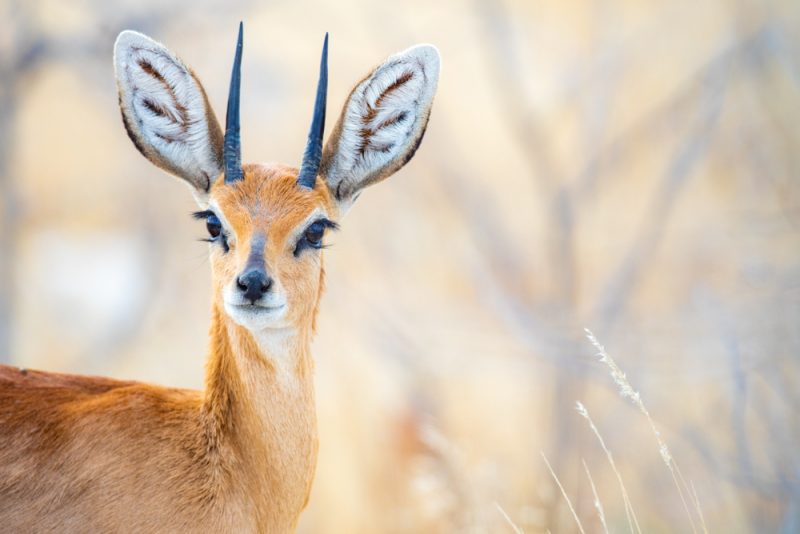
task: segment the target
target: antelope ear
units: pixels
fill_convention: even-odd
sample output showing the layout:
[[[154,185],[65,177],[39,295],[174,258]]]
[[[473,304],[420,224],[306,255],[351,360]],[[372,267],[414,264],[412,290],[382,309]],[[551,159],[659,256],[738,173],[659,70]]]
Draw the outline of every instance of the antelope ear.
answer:
[[[438,81],[440,62],[438,50],[433,45],[418,45],[390,57],[373,71],[353,89],[338,121],[324,149],[320,171],[330,190],[342,209],[346,210],[364,187],[383,180],[397,171],[412,158],[424,135]]]
[[[137,149],[156,166],[188,182],[194,188],[198,201],[206,196],[212,183],[223,170],[222,157],[223,136],[202,85],[190,69],[164,46],[137,32],[126,30],[119,34],[114,47],[114,62],[120,105],[124,126]]]

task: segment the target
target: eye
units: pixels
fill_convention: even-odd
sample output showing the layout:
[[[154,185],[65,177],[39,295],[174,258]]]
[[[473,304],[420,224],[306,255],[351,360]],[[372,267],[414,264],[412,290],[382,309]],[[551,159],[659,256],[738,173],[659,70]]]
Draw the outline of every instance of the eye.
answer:
[[[304,237],[312,247],[318,248],[321,246],[321,242],[324,235],[325,228],[325,224],[321,221],[316,221],[308,227],[304,235]]]
[[[322,241],[327,228],[337,229],[337,224],[326,219],[320,219],[309,225],[298,241],[294,253],[297,257],[305,248],[319,249],[323,248]]]
[[[220,221],[216,215],[212,213],[213,214],[209,214],[206,220],[206,226],[209,233],[212,239],[216,239],[221,235],[222,231],[222,226]]]
[[[209,210],[205,211],[196,212],[192,214],[193,218],[201,220],[205,219],[206,223],[206,227],[210,237],[202,240],[214,243],[220,243],[223,248],[224,252],[228,252],[229,248],[226,236],[223,230],[221,222],[214,212]]]

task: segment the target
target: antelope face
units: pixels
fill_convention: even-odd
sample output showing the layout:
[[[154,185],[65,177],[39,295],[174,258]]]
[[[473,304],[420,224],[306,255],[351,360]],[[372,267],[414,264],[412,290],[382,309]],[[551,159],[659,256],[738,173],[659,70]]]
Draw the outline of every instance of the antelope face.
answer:
[[[327,82],[327,35],[324,43],[312,123],[300,168],[274,164],[241,164],[239,133],[239,94],[243,31],[240,25],[223,136],[200,81],[184,63],[162,45],[141,34],[129,31],[122,32],[115,43],[115,68],[123,122],[136,148],[154,164],[188,182],[201,209],[195,216],[205,222],[209,237],[215,296],[220,307],[235,322],[254,332],[312,325],[323,283],[322,252],[326,233],[338,227],[338,222],[364,188],[389,177],[412,158],[424,134],[438,80],[439,56],[434,47],[422,44],[388,58],[354,87],[333,130],[323,148]]]
[[[323,182],[319,181],[314,189],[296,187],[298,169],[279,165],[245,165],[243,179],[232,184],[218,180],[211,189],[208,209],[195,214],[205,221],[209,235],[211,264],[214,275],[215,292],[221,300],[225,311],[235,322],[254,331],[266,328],[283,328],[302,324],[304,319],[311,316],[318,302],[322,285],[322,252],[327,232],[337,227],[338,210]]]

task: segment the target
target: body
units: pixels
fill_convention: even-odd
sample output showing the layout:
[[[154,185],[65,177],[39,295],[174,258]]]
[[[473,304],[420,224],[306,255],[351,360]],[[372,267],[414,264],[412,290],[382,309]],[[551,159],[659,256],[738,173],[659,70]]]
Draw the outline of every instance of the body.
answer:
[[[224,138],[197,76],[164,46],[136,32],[122,32],[115,46],[115,62],[123,122],[136,148],[151,162],[188,182],[201,209],[194,217],[206,221],[212,277],[212,307],[205,384],[203,392],[108,379],[0,367],[0,526],[11,532],[292,532],[308,501],[316,464],[318,442],[310,345],[324,283],[322,251],[325,232],[334,228],[364,187],[388,177],[412,158],[426,126],[438,73],[438,55],[432,47],[410,49],[387,60],[354,88],[323,154],[322,139],[327,78],[327,36],[309,141],[300,168],[278,164],[241,164],[238,107],[242,36],[240,25]]]
[[[0,515],[8,532],[117,532],[291,532],[309,496],[316,460],[317,442],[312,390],[305,388],[282,394],[282,406],[275,406],[271,417],[264,417],[263,426],[233,419],[221,427],[209,415],[201,392],[92,378],[29,372],[24,376],[14,368],[4,367],[0,373],[0,403],[16,407],[14,413],[0,412],[0,424],[16,437],[12,444],[0,436]],[[251,433],[268,434],[290,427],[304,429],[284,436],[278,443],[267,443]],[[49,398],[48,402],[30,406],[33,396]],[[248,406],[254,412],[271,406],[265,402],[258,408]],[[233,425],[245,430],[237,435]],[[270,394],[269,385],[261,393]]]

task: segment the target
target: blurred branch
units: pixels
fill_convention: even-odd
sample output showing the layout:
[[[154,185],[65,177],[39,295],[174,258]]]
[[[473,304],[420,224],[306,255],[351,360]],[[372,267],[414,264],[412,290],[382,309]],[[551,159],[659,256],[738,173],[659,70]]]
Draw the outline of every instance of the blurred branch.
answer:
[[[787,38],[787,31],[780,20],[773,23],[773,28],[766,37],[765,42],[765,51],[769,53],[773,59],[779,62],[794,82],[796,86],[800,87],[800,60],[800,51],[795,48],[790,39]]]
[[[623,163],[629,155],[643,144],[664,133],[671,133],[675,118],[696,103],[698,89],[722,67],[734,64],[745,72],[758,64],[765,50],[768,50],[776,32],[770,25],[749,36],[726,47],[707,62],[678,87],[664,102],[651,111],[644,114],[631,125],[607,143],[596,145],[586,164],[577,174],[575,188],[577,202],[593,201],[601,176],[607,176],[615,166]]]
[[[721,112],[728,75],[728,68],[722,68],[709,76],[705,87],[703,99],[696,122],[691,131],[677,150],[663,176],[659,187],[650,202],[649,215],[636,236],[631,247],[618,266],[608,283],[604,292],[595,308],[593,324],[600,324],[605,332],[616,322],[642,274],[647,263],[651,261],[673,209],[688,179],[699,164],[709,148],[714,128],[717,124]]]
[[[519,253],[520,244],[511,241],[492,205],[477,187],[478,179],[469,177],[467,170],[457,170],[442,162],[436,172],[441,187],[446,191],[451,200],[451,205],[468,228],[469,234],[481,254],[465,265],[479,290],[475,296],[482,300],[481,305],[491,310],[504,326],[532,352],[559,367],[565,367],[577,374],[586,366],[577,362],[575,357],[583,351],[569,351],[562,333],[571,331],[569,327],[560,321],[563,315],[554,305],[537,306],[535,301],[521,291],[523,281],[529,276],[530,269]]]
[[[546,205],[553,242],[548,257],[557,288],[555,310],[534,306],[530,299],[520,292],[528,270],[519,253],[518,244],[509,242],[500,220],[474,185],[477,181],[468,179],[451,169],[442,169],[443,185],[454,195],[454,203],[471,229],[470,233],[483,254],[482,262],[472,265],[472,274],[481,288],[480,294],[516,336],[534,351],[556,362],[556,381],[555,406],[569,405],[580,384],[579,379],[589,366],[579,364],[575,356],[582,353],[571,341],[577,319],[575,307],[577,262],[574,239],[580,213],[575,212],[576,204],[592,199],[600,178],[608,173],[608,167],[624,162],[641,144],[665,133],[673,133],[677,125],[688,123],[688,128],[669,159],[655,192],[650,199],[646,218],[607,283],[587,322],[602,331],[610,330],[622,316],[639,282],[652,261],[669,221],[689,179],[704,162],[711,147],[733,73],[749,75],[765,62],[764,54],[775,36],[775,30],[768,26],[723,48],[683,84],[660,106],[610,142],[601,144],[576,176],[573,188],[557,166],[546,136],[544,123],[531,112],[522,79],[514,63],[513,33],[501,3],[480,1],[479,6],[487,35],[486,45],[492,51],[489,57],[501,112],[526,162],[529,173],[537,182]],[[733,369],[738,398],[733,407],[733,423],[737,436],[738,459],[747,474],[752,472],[748,439],[743,433],[746,384],[741,366]],[[555,439],[557,450],[564,453],[573,441],[561,418],[555,417],[558,422]],[[608,104],[607,100],[599,99],[594,105]]]
[[[445,184],[458,182],[458,187],[447,187],[456,196],[454,205],[470,225],[472,235],[491,267],[487,269],[474,266],[482,288],[491,288],[493,307],[520,338],[537,350],[557,349],[553,357],[562,363],[580,352],[566,349],[565,343],[577,329],[569,327],[574,321],[575,279],[574,235],[577,216],[572,206],[594,190],[602,167],[625,160],[644,139],[652,142],[653,135],[674,130],[678,110],[691,106],[695,115],[691,128],[671,159],[658,188],[651,200],[648,217],[612,276],[594,309],[591,322],[601,331],[611,327],[620,316],[654,252],[685,184],[707,153],[724,104],[724,95],[734,67],[745,73],[763,61],[763,52],[774,38],[775,31],[770,25],[724,48],[693,75],[664,104],[600,149],[580,171],[574,189],[568,188],[554,165],[542,133],[544,128],[533,114],[526,112],[526,94],[513,64],[513,48],[509,41],[512,33],[500,3],[478,2],[489,37],[486,44],[495,50],[488,61],[496,73],[496,89],[501,95],[498,100],[518,144],[522,147],[532,175],[550,195],[549,224],[560,249],[549,255],[551,268],[556,275],[559,299],[555,309],[535,309],[528,298],[519,293],[528,272],[524,261],[519,256],[517,244],[509,242],[497,216],[493,215],[482,194],[470,185],[478,181],[465,179],[462,170],[443,168],[439,171]],[[535,338],[550,340],[546,343],[536,342]]]
[[[733,452],[726,453],[711,445],[705,431],[697,428],[691,428],[683,432],[716,476],[732,483],[741,489],[752,493],[763,499],[782,504],[786,510],[786,521],[791,521],[800,500],[800,457],[790,452],[788,457],[782,454],[753,455],[751,451],[759,449],[756,427],[760,424],[769,435],[770,451],[794,451],[796,447],[796,424],[791,423],[791,416],[795,410],[796,402],[791,393],[797,388],[784,380],[787,374],[780,364],[781,360],[777,359],[768,365],[759,366],[766,376],[751,387],[748,373],[757,370],[752,363],[746,365],[740,341],[736,331],[735,319],[711,291],[702,291],[701,296],[709,311],[729,358],[729,371],[731,375],[730,405],[730,433],[733,443]],[[758,392],[758,385],[771,391],[770,402],[763,402],[763,396],[750,394],[751,388]],[[748,517],[750,530],[762,531],[769,522],[760,524],[755,517]],[[759,469],[757,458],[770,461],[773,475],[765,474],[763,468]],[[747,425],[747,412],[753,413],[753,424]],[[755,508],[751,513],[755,516],[760,514]]]
[[[555,285],[555,300],[548,314],[535,317],[530,304],[516,296],[519,287],[524,287],[524,273],[517,274],[517,283],[512,285],[494,300],[496,309],[501,309],[513,328],[527,340],[531,339],[532,324],[540,324],[537,339],[542,336],[559,349],[548,354],[555,358],[554,421],[559,422],[555,427],[553,464],[566,480],[571,474],[575,479],[579,474],[578,470],[567,471],[565,461],[571,447],[575,447],[572,437],[576,431],[577,423],[574,418],[561,416],[572,404],[574,399],[583,397],[582,372],[575,372],[575,355],[581,353],[578,347],[579,320],[577,316],[577,278],[578,272],[575,237],[577,221],[574,198],[564,171],[558,166],[545,123],[534,114],[519,68],[515,64],[515,50],[510,40],[514,34],[504,2],[490,0],[479,0],[477,6],[486,36],[485,42],[492,53],[487,61],[501,111],[526,163],[528,173],[538,184],[547,217],[549,270]],[[614,91],[607,91],[596,99],[592,118],[604,116],[596,110],[609,107],[605,101]],[[558,527],[557,507],[551,501],[547,509],[547,525],[554,529]],[[486,208],[475,212],[483,214],[485,220]],[[510,306],[499,305],[504,299]],[[601,131],[595,123],[595,133]]]
[[[529,104],[529,99],[521,80],[515,61],[516,51],[510,40],[513,35],[513,30],[509,23],[512,17],[506,12],[504,3],[487,0],[478,0],[476,4],[486,37],[484,41],[489,49],[487,64],[491,72],[490,79],[494,82],[495,88],[501,96],[496,99],[506,120],[523,148],[522,154],[532,172],[532,177],[538,181],[543,193],[548,196],[552,196],[562,183],[561,178],[563,174],[557,165],[545,126],[534,113]]]
[[[556,282],[557,292],[556,306],[571,310],[575,303],[576,271],[574,237],[575,219],[572,197],[567,187],[563,172],[558,166],[545,124],[535,114],[529,105],[529,99],[514,61],[515,50],[510,41],[513,32],[509,22],[512,18],[505,10],[503,3],[489,0],[479,0],[477,5],[487,38],[485,42],[491,51],[487,64],[492,73],[489,77],[499,95],[496,100],[514,138],[522,150],[531,178],[538,183],[552,231],[549,241],[549,254],[552,274]]]
[[[601,297],[595,307],[593,324],[598,324],[603,331],[610,329],[621,315],[646,266],[651,259],[663,235],[664,229],[687,180],[702,161],[710,146],[712,137],[723,107],[725,91],[730,81],[734,63],[738,66],[747,66],[753,57],[759,54],[772,31],[764,29],[753,36],[726,48],[715,56],[690,82],[689,87],[699,86],[702,100],[698,105],[697,116],[692,129],[678,148],[663,176],[659,187],[650,201],[649,215],[642,225],[629,250],[611,277]],[[682,90],[677,97],[679,101],[684,99]]]

